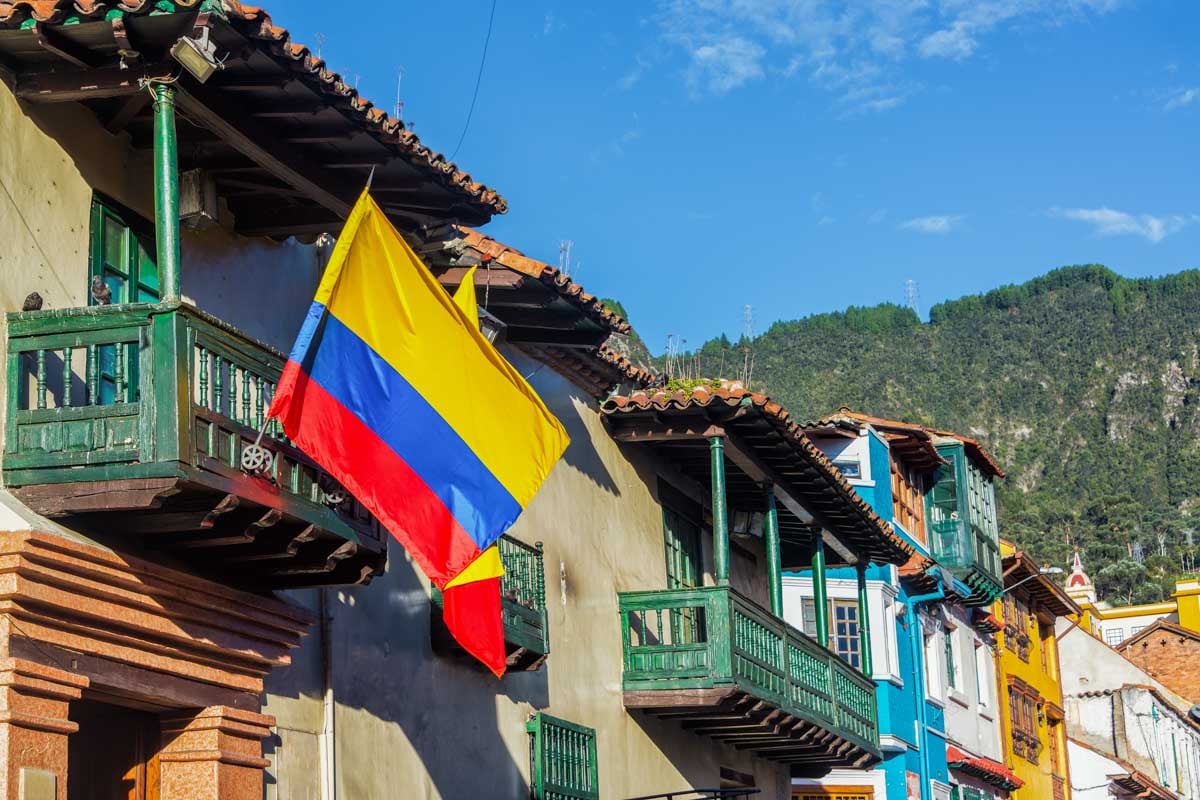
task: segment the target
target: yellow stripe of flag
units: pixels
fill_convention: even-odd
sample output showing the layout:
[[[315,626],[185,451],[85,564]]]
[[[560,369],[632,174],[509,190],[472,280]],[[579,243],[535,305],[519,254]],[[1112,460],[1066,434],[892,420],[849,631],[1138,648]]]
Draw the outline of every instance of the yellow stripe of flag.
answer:
[[[545,477],[528,467],[531,449],[546,453],[551,464],[569,443],[566,431],[524,379],[491,345],[444,290],[368,196],[348,219],[337,247],[348,246],[340,271],[327,270],[315,298],[407,380],[455,431],[522,508],[527,506]],[[330,263],[340,263],[336,251]],[[356,240],[356,248],[348,248],[349,241]]]

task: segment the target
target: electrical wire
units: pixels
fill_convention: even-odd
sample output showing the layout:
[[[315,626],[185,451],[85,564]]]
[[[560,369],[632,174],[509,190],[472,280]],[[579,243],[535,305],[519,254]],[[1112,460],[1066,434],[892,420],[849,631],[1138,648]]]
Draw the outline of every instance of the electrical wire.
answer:
[[[462,145],[469,128],[472,118],[480,86],[493,27],[497,0],[492,0],[490,15],[479,67],[472,97],[463,130],[457,143],[448,160],[453,161]]]

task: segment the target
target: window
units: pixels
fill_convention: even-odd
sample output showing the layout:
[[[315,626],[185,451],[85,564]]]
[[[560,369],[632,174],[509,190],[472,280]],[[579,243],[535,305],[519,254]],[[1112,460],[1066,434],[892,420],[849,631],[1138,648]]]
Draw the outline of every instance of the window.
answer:
[[[531,787],[531,799],[536,800],[595,800],[599,799],[596,736],[595,730],[559,719],[543,713],[534,713],[526,724],[529,737]]]
[[[1114,647],[1124,641],[1125,635],[1124,637],[1123,628],[1117,627],[1106,627],[1104,630],[1104,639],[1107,644]]]
[[[922,542],[926,541],[924,513],[923,483],[920,473],[892,458],[890,465],[894,518],[912,536]]]
[[[879,664],[883,666],[888,673],[894,675],[899,675],[898,651],[896,637],[896,625],[894,611],[894,601],[884,594],[882,606],[882,623],[880,640],[882,645],[883,657]]]
[[[1038,716],[1036,699],[1016,688],[1010,686],[1009,699],[1010,722],[1013,747],[1013,752],[1034,764],[1038,762],[1041,744],[1038,734]]]
[[[801,605],[802,625],[802,630],[806,635],[815,640],[817,636],[816,611],[815,600],[812,598],[803,598]]]
[[[941,699],[942,695],[942,684],[940,664],[942,660],[939,656],[935,634],[930,633],[924,635],[924,651],[926,679],[926,693],[928,698]]]
[[[119,210],[116,205],[99,198],[93,198],[91,228],[91,275],[100,277],[112,292],[110,303],[157,302],[160,296],[153,231],[149,223],[139,219],[131,212]]]
[[[156,302],[160,299],[154,240],[149,223],[139,218],[132,212],[119,210],[116,205],[94,196],[92,206],[90,232],[90,266],[91,281],[99,277],[110,293],[109,303]],[[99,405],[137,400],[138,370],[136,345],[131,345],[119,352],[115,345],[103,345],[98,348]],[[98,301],[89,286],[89,304],[96,305]]]
[[[848,479],[858,479],[862,477],[861,472],[861,463],[857,460],[839,460],[834,462],[835,467]]]
[[[1148,626],[1142,625],[1133,625],[1130,629],[1130,637],[1135,636]]]
[[[833,635],[831,643],[833,651],[851,666],[860,668],[860,640],[858,606],[856,601],[832,600]]]
[[[991,697],[992,679],[991,675],[992,661],[991,651],[984,645],[977,643],[974,648],[976,681],[979,705],[984,708],[991,708]]]
[[[953,628],[947,628],[943,630],[944,655],[946,668],[947,684],[948,688],[953,689],[958,689],[960,679],[957,661],[957,649]]]

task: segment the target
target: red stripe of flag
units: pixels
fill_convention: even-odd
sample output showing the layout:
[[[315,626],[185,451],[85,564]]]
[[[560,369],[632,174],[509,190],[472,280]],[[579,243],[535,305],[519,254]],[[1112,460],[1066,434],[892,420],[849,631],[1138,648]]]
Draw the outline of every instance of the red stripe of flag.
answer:
[[[277,398],[285,390],[289,392],[286,403],[281,403],[280,419],[296,446],[309,455],[339,480],[351,494],[366,506],[407,550],[434,585],[441,587],[482,552],[444,504],[414,470],[355,415],[301,369],[299,364],[289,361],[280,380]],[[451,530],[449,537],[430,537],[421,534],[427,530]]]

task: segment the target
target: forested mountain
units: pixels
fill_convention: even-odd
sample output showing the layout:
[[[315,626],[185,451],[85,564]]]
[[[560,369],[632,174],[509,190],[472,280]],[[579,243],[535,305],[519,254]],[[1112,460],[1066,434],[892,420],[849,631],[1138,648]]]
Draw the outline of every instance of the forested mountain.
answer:
[[[1021,285],[1009,286],[935,306],[924,324],[906,307],[883,305],[777,323],[752,342],[754,387],[782,401],[798,419],[817,418],[844,405],[876,415],[926,423],[981,439],[1009,472],[999,484],[1002,533],[1042,559],[1067,568],[1073,546],[1080,546],[1088,571],[1111,602],[1150,602],[1169,592],[1175,575],[1194,566],[1193,527],[1200,529],[1200,274],[1192,271],[1155,279],[1126,279],[1099,265],[1063,268]],[[742,344],[722,338],[707,342],[699,352],[698,374],[715,375],[743,362]]]

